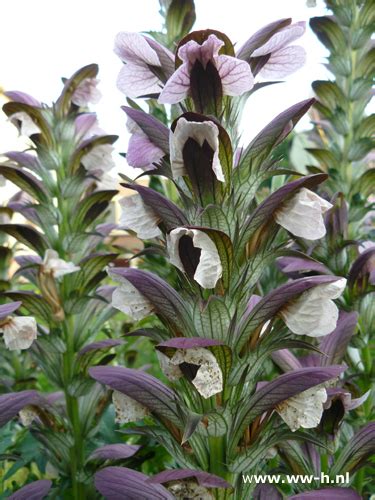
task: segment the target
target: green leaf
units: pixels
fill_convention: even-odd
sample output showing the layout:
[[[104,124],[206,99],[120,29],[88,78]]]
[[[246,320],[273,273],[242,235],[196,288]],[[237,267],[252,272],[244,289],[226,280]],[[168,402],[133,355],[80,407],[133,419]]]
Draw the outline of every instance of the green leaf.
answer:
[[[49,201],[49,196],[44,187],[42,183],[34,176],[30,173],[26,171],[19,168],[6,165],[2,164],[4,165],[0,165],[0,174],[20,188],[23,192],[24,191],[29,194],[35,199],[43,203]]]
[[[195,22],[196,18],[194,0],[172,0],[169,5],[166,20],[166,25],[169,41],[171,44],[186,35],[191,29]]]
[[[374,188],[373,187],[375,183],[375,169],[373,168],[368,170],[357,179],[353,185],[351,190],[352,196],[359,192],[362,196],[366,197],[370,196],[373,192]]]
[[[326,106],[332,110],[334,110],[339,106],[345,109],[347,100],[341,89],[340,89],[336,83],[329,81],[319,81],[321,80],[312,82],[312,87],[320,101]]]
[[[314,17],[310,19],[310,26],[321,42],[332,52],[336,52],[341,55],[345,50],[347,46],[346,38],[342,30],[338,24],[330,17],[326,16],[320,17]]]
[[[325,167],[325,170],[328,170],[330,168],[335,168],[337,169],[341,166],[338,160],[330,150],[315,148],[306,148],[306,151],[312,155],[318,161],[321,166]]]
[[[222,297],[215,296],[211,296],[203,310],[201,310],[201,304],[197,301],[193,312],[194,327],[195,327],[197,335],[204,338],[211,338],[225,341],[231,320],[230,312],[227,307]]]
[[[79,263],[81,270],[70,278],[71,282],[71,288],[77,291],[78,295],[87,294],[98,282],[98,275],[102,276],[102,273],[105,267],[116,258],[118,254],[112,253],[110,254],[99,254],[90,256],[84,259]]]
[[[362,138],[357,141],[353,142],[349,149],[348,158],[351,161],[358,161],[364,158],[374,147],[374,141],[369,138]]]
[[[372,86],[372,82],[371,79],[357,78],[356,78],[352,84],[349,93],[349,97],[351,101],[355,101],[361,99],[370,94]]]
[[[32,227],[27,225],[19,224],[0,224],[0,232],[2,231],[13,237],[19,241],[19,242],[36,251],[39,255],[44,256],[45,251],[49,246],[45,239],[43,234],[37,231]]]
[[[216,346],[211,346],[207,348],[213,353],[219,365],[223,375],[223,383],[225,388],[231,369],[232,365],[232,352],[230,348],[226,345],[214,345]]]
[[[355,136],[357,139],[366,138],[370,138],[374,136],[375,132],[375,113],[374,113],[364,118],[363,118],[360,124],[355,132]]]
[[[49,306],[43,297],[33,292],[29,291],[11,291],[4,293],[4,297],[5,296],[15,301],[21,301],[23,306],[32,315],[42,319],[45,323],[49,324],[52,316],[52,312]]]
[[[109,203],[118,192],[115,190],[110,190],[106,191],[98,191],[93,193],[82,200],[78,205],[76,209],[76,214],[73,219],[72,224],[73,228],[82,232],[90,224],[108,207]]]

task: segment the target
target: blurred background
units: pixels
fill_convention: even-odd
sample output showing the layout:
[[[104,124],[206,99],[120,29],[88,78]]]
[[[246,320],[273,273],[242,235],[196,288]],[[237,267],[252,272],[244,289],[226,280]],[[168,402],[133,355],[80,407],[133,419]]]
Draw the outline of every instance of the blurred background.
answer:
[[[113,40],[118,31],[137,31],[160,30],[162,21],[158,0],[121,1],[117,0],[66,0],[62,2],[53,2],[46,0],[12,0],[2,4],[2,20],[0,34],[1,59],[0,70],[0,89],[5,90],[23,90],[43,102],[49,103],[57,98],[62,88],[61,77],[67,77],[86,64],[95,62],[99,64],[100,90],[103,96],[99,104],[91,108],[98,113],[100,125],[106,132],[121,136],[115,145],[117,153],[126,151],[127,137],[125,126],[125,114],[119,109],[125,102],[125,97],[116,87],[116,79],[122,63],[113,52]],[[238,47],[252,34],[263,26],[280,18],[292,17],[294,21],[304,20],[307,24],[310,17],[326,14],[322,0],[263,0],[259,1],[231,0],[196,0],[197,21],[194,29],[213,28],[225,32]],[[308,27],[305,36],[296,42],[306,48],[307,62],[304,68],[287,78],[285,82],[262,89],[249,99],[243,118],[243,143],[247,142],[276,115],[291,105],[312,95],[311,80],[328,77],[324,66],[326,51]],[[19,137],[16,128],[8,122],[4,114],[0,111],[0,152],[25,148],[25,138]],[[115,158],[118,170],[134,176],[133,170],[126,166],[126,160],[116,154]],[[3,202],[11,196],[13,187],[9,185],[0,188],[0,201]],[[298,126],[297,130],[309,128],[309,120],[306,116]],[[4,96],[0,95],[0,100],[5,103]]]

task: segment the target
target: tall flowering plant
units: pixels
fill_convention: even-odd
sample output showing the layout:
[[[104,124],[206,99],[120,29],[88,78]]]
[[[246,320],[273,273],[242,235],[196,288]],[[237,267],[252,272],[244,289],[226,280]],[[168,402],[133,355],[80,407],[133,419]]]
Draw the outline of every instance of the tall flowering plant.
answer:
[[[32,358],[32,367],[22,385],[13,381],[10,372],[3,374],[0,399],[0,426],[16,417],[25,429],[30,428],[35,443],[43,446],[43,457],[38,462],[39,469],[55,476],[59,493],[70,498],[90,498],[90,469],[87,463],[97,441],[98,425],[105,406],[105,395],[102,389],[87,376],[87,367],[97,359],[104,359],[110,349],[121,345],[124,341],[105,338],[106,322],[115,312],[110,304],[112,289],[101,284],[106,275],[105,267],[116,258],[117,254],[109,251],[104,239],[116,225],[107,221],[109,203],[117,193],[116,189],[108,187],[108,172],[114,165],[112,153],[116,136],[105,134],[98,126],[96,115],[87,111],[87,105],[100,99],[96,76],[98,71],[97,65],[89,65],[76,72],[64,85],[62,93],[51,107],[22,92],[8,92],[9,102],[2,108],[9,118],[30,141],[30,147],[26,152],[12,151],[5,153],[7,160],[0,165],[1,175],[20,189],[8,202],[8,209],[24,217],[25,223],[1,220],[0,231],[2,237],[10,236],[18,242],[15,258],[17,270],[13,278],[13,287],[1,294],[0,321],[2,368],[24,365],[26,359],[25,350]],[[27,486],[22,498],[34,493],[33,498],[42,498],[51,487],[51,482],[42,480]],[[7,457],[21,466],[36,459],[35,454],[17,457],[10,453]],[[19,363],[7,362],[9,352],[13,352]],[[46,394],[41,389],[46,386],[58,391]]]
[[[279,257],[289,254],[292,241],[315,241],[327,234],[324,220],[333,205],[314,191],[328,176],[322,173],[294,178],[262,200],[260,186],[274,176],[291,172],[279,168],[279,146],[314,102],[309,100],[296,104],[279,115],[245,147],[240,147],[237,129],[241,106],[258,87],[271,82],[257,82],[261,74],[265,79],[285,76],[303,64],[305,51],[293,42],[304,33],[304,24],[285,19],[265,26],[236,51],[228,36],[216,30],[193,31],[180,40],[174,54],[147,36],[122,32],[116,39],[115,50],[124,63],[118,81],[119,89],[132,98],[144,97],[171,106],[172,123],[169,128],[136,105],[124,108],[132,134],[127,155],[128,163],[169,180],[178,195],[173,201],[152,188],[128,180],[125,186],[135,193],[123,200],[122,225],[149,242],[149,250],[164,255],[177,272],[178,280],[174,287],[151,271],[108,266],[108,273],[116,285],[111,305],[141,323],[131,336],[146,336],[153,342],[164,378],[160,380],[143,371],[119,366],[97,366],[89,370],[92,377],[111,389],[118,423],[144,422],[127,432],[143,434],[162,443],[175,460],[176,467],[151,477],[129,468],[113,466],[104,468],[95,475],[95,487],[107,498],[248,498],[255,486],[241,481],[243,473],[260,471],[275,447],[279,452],[283,468],[314,472],[313,454],[308,451],[330,446],[316,429],[332,404],[332,393],[339,393],[344,382],[339,306],[347,283],[343,275],[305,276],[261,294],[259,283],[264,271]],[[373,439],[374,428],[370,425],[355,435],[333,466],[337,472],[359,468],[373,451],[373,444],[362,447],[363,439]],[[286,351],[320,353],[314,364],[290,363],[284,375],[275,374],[270,358]],[[358,496],[351,488],[333,488],[331,494]],[[154,315],[154,327],[142,328],[142,319]],[[296,443],[300,440],[306,445],[299,458]],[[323,499],[327,491],[323,489],[315,494]],[[310,487],[320,488],[319,481]]]

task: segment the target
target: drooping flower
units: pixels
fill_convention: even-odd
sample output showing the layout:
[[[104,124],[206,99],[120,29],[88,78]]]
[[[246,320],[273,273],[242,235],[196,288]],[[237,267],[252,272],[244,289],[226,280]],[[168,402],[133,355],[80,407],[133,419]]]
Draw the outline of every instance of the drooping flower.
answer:
[[[0,305],[0,333],[3,333],[3,336],[6,347],[10,350],[25,349],[29,348],[37,337],[37,325],[34,317],[18,316],[14,317],[10,315],[21,306],[21,301],[8,304]]]
[[[276,222],[296,236],[311,240],[321,239],[326,233],[326,228],[324,223],[323,214],[327,211],[332,208],[332,204],[322,198],[315,193],[306,188],[301,188],[291,199],[287,201],[276,211],[275,216]]]
[[[113,159],[112,154],[115,148],[110,144],[101,144],[94,147],[87,153],[82,157],[81,161],[86,170],[90,172],[99,172],[103,173],[108,171],[115,167],[115,163]]]
[[[155,164],[159,164],[160,161],[165,155],[164,151],[159,147],[153,143],[150,139],[135,122],[135,121],[128,117],[127,122],[127,129],[131,136],[129,140],[126,156],[127,163],[134,168],[140,168],[145,171],[151,170],[155,169]]]
[[[324,404],[327,400],[327,392],[323,384],[321,384],[304,391],[297,395],[287,399],[280,403],[275,407],[276,411],[286,423],[293,432],[299,429],[300,427],[309,429],[318,426],[322,417],[324,408]]]
[[[28,137],[34,134],[38,134],[42,131],[39,127],[26,112],[20,111],[13,114],[9,117],[9,121],[16,126],[19,131],[20,135],[24,135]]]
[[[188,349],[176,349],[174,354],[170,359],[162,353],[158,352],[158,356],[161,361],[161,367],[164,373],[169,380],[174,381],[178,380],[184,374],[182,366],[184,366],[186,371],[188,365],[192,365],[199,368],[192,377],[191,381],[197,390],[204,398],[208,398],[215,394],[220,393],[223,389],[223,376],[219,365],[215,357],[212,352],[205,348],[197,347],[193,347]]]
[[[267,79],[283,78],[291,74],[296,71],[304,65],[306,57],[305,51],[303,47],[296,45],[289,45],[304,34],[306,27],[304,22],[298,22],[283,28],[277,32],[264,44],[253,51],[251,55],[252,58],[265,57],[266,61],[260,70],[259,75]]]
[[[199,65],[206,71],[208,66],[216,71],[220,78],[223,95],[238,96],[251,89],[254,85],[253,78],[249,64],[234,57],[226,55],[219,55],[219,51],[225,43],[212,33],[201,45],[194,40],[190,40],[179,48],[178,53],[178,57],[182,60],[182,64],[172,75],[165,85],[159,97],[159,102],[163,104],[174,104],[179,102],[188,97],[190,93],[191,78],[191,71]]]
[[[333,300],[339,297],[344,291],[346,284],[346,278],[341,278],[334,282],[321,284],[307,290],[300,295],[299,298],[291,302],[284,308],[280,312],[283,319],[290,330],[297,335],[305,335],[313,337],[318,337],[326,335],[330,333],[336,328],[339,312],[337,307]]]
[[[183,272],[196,281],[204,288],[214,288],[217,282],[222,275],[222,266],[219,254],[215,244],[207,234],[200,230],[180,227],[172,230],[167,237],[167,246],[170,259],[170,262]]]
[[[219,158],[219,128],[211,121],[202,121],[204,122],[189,121],[182,117],[177,122],[175,129],[171,134],[170,143],[170,152],[171,166],[173,177],[176,178],[188,174],[185,164],[185,157],[187,143],[193,141],[198,144],[202,151],[206,143],[211,148],[212,152],[208,155],[209,163],[216,177],[219,181],[224,182],[225,180],[221,164]]]
[[[115,289],[112,295],[112,306],[130,316],[135,321],[142,319],[152,313],[153,309],[153,305],[126,279],[114,274],[109,268],[108,273],[114,280],[120,281],[120,285]]]
[[[140,194],[135,194],[130,196],[125,197],[120,200],[120,204],[122,208],[122,212],[119,225],[125,229],[130,229],[137,233],[138,237],[142,239],[148,239],[158,237],[162,234],[158,226],[159,219],[152,210],[152,209],[145,205]]]
[[[51,273],[55,278],[59,278],[67,274],[73,273],[79,271],[80,267],[75,265],[73,262],[68,262],[60,258],[58,254],[55,250],[51,249],[47,249],[43,260],[42,267],[42,273]]]
[[[114,405],[115,409],[115,419],[116,423],[122,423],[135,422],[143,418],[149,414],[149,410],[145,407],[133,399],[126,395],[118,391],[114,390],[112,396],[112,401]]]
[[[97,104],[100,100],[102,96],[101,92],[97,88],[99,80],[95,78],[87,78],[82,81],[74,92],[71,100],[75,104],[80,107],[87,107],[89,103],[93,104]]]
[[[173,66],[174,57],[170,51],[153,40],[136,33],[121,32],[116,36],[114,51],[124,63],[117,80],[117,86],[126,96],[134,98],[151,94],[158,94],[162,88],[162,84],[160,72],[168,74]]]

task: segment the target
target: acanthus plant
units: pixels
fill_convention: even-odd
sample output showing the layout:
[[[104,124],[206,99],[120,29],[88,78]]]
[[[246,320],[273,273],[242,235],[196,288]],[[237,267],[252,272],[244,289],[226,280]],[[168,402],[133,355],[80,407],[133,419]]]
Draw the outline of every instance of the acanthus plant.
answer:
[[[105,325],[115,312],[110,303],[112,288],[100,285],[106,276],[105,267],[117,257],[104,241],[116,224],[107,221],[109,204],[118,191],[114,189],[103,189],[102,184],[114,164],[112,153],[116,136],[108,135],[99,129],[96,115],[87,111],[87,105],[100,97],[97,85],[98,66],[94,64],[81,69],[65,82],[62,93],[52,106],[45,105],[23,92],[7,92],[10,101],[2,107],[9,118],[30,140],[30,149],[24,152],[14,151],[5,153],[7,160],[0,165],[1,175],[21,189],[8,202],[9,210],[22,215],[27,223],[13,223],[3,220],[0,229],[1,235],[13,237],[18,243],[15,251],[16,271],[12,279],[12,287],[2,292],[0,309],[1,357],[4,361],[0,397],[0,426],[17,417],[25,430],[29,427],[34,440],[34,451],[20,456],[17,447],[2,456],[15,469],[36,460],[42,474],[47,469],[55,479],[55,486],[49,494],[59,494],[59,498],[90,498],[96,493],[91,483],[92,468],[90,454],[98,444],[99,423],[106,405],[105,392],[87,376],[87,365],[107,356],[112,359],[111,348],[121,348],[123,340],[107,338],[108,329]],[[12,380],[12,372],[6,373],[9,352],[22,364],[31,359],[25,380]],[[51,481],[41,480],[26,486],[20,495],[42,498],[51,487]],[[54,388],[56,392],[45,394],[42,387]],[[37,453],[37,447],[43,447],[43,457]]]
[[[256,82],[257,73],[283,77],[303,64],[303,50],[290,44],[303,34],[304,26],[287,19],[270,24],[251,37],[237,53],[226,34],[213,30],[191,32],[179,42],[174,56],[147,36],[125,33],[117,36],[115,50],[124,63],[117,86],[132,98],[145,97],[171,106],[172,123],[170,128],[129,100],[131,107],[124,107],[132,135],[127,156],[129,163],[165,180],[179,194],[171,200],[156,190],[129,180],[124,185],[135,193],[123,201],[122,226],[148,240],[148,251],[164,255],[179,275],[175,288],[152,272],[133,268],[109,267],[108,273],[117,285],[112,297],[112,305],[137,321],[154,314],[154,327],[137,329],[129,334],[148,337],[154,344],[167,384],[141,370],[115,366],[98,366],[90,369],[91,377],[112,389],[118,423],[144,420],[143,425],[124,432],[144,434],[164,445],[179,467],[150,477],[125,467],[106,467],[95,475],[96,488],[107,498],[249,498],[255,485],[242,483],[242,474],[260,472],[269,458],[270,449],[289,446],[290,453],[280,453],[280,467],[295,471],[291,457],[298,441],[306,446],[301,453],[306,472],[314,473],[314,463],[309,459],[307,446],[332,454],[331,443],[315,429],[332,403],[332,393],[343,394],[345,368],[340,340],[333,344],[331,356],[341,353],[329,364],[320,350],[322,339],[337,338],[339,309],[346,284],[344,275],[307,276],[283,284],[260,297],[258,284],[267,267],[275,264],[275,258],[291,254],[290,245],[295,237],[318,241],[326,232],[324,221],[333,205],[313,191],[327,178],[327,174],[298,175],[258,203],[259,186],[274,176],[291,173],[279,167],[278,147],[315,100],[298,103],[276,117],[244,148],[239,148],[237,133],[239,111],[248,96],[265,83]],[[371,425],[363,428],[347,447],[337,460],[336,470],[349,470],[353,454],[358,469],[373,450],[374,430]],[[270,363],[271,356],[287,349],[322,354],[313,365],[294,364],[285,374],[277,376]],[[349,488],[331,488],[331,494],[360,496]],[[316,483],[316,498],[327,498]],[[364,434],[368,444],[362,448]]]

